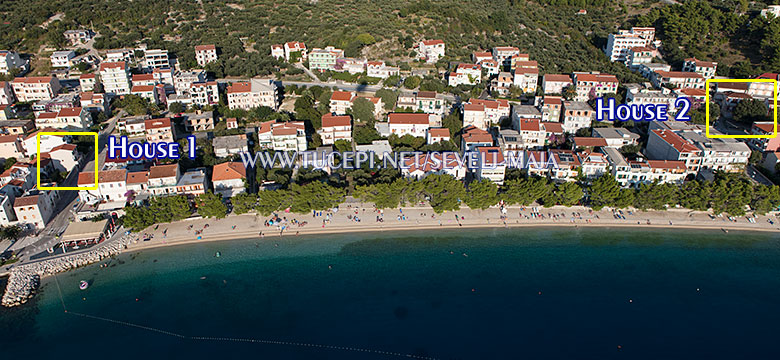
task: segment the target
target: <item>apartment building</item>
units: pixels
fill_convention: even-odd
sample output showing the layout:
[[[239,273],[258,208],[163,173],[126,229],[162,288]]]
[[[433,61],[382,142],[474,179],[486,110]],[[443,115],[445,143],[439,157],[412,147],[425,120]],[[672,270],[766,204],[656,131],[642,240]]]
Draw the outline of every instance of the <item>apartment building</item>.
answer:
[[[392,67],[388,66],[382,61],[369,61],[366,65],[367,76],[372,77],[376,77],[384,79],[394,75],[398,75],[400,71],[398,67]]]
[[[11,83],[15,98],[20,102],[26,102],[42,100],[49,100],[55,98],[61,89],[60,81],[55,77],[49,77],[16,77]]]
[[[337,59],[344,57],[344,52],[342,49],[338,49],[332,46],[329,46],[324,49],[315,48],[308,54],[309,68],[311,71],[317,70],[322,71],[331,70],[335,70],[337,62]]]
[[[178,194],[177,189],[177,185],[181,177],[179,166],[179,164],[171,164],[167,165],[154,165],[149,168],[148,179],[148,191],[155,196],[163,196],[173,194]]]
[[[511,61],[512,57],[520,54],[520,50],[517,47],[501,46],[499,47],[494,47],[492,50],[492,55],[493,59],[497,61],[502,67],[507,68],[511,68]]]
[[[28,224],[39,230],[43,229],[51,219],[53,215],[55,207],[55,195],[53,191],[44,191],[36,189],[28,190],[22,197],[17,197],[14,201],[13,209],[20,224]]]
[[[618,89],[619,82],[616,76],[608,74],[592,73],[574,73],[574,84],[576,87],[577,94],[574,100],[577,101],[587,101],[594,98],[601,97],[607,94],[616,94]]]
[[[482,69],[480,64],[467,64],[461,63],[456,67],[455,71],[448,74],[448,82],[449,86],[468,85],[475,85],[481,82]]]
[[[217,81],[209,81],[207,82],[197,82],[190,85],[189,95],[191,96],[191,100],[193,104],[202,106],[219,104],[219,89]]]
[[[168,54],[168,50],[162,49],[147,49],[144,53],[144,62],[146,67],[150,69],[155,69],[170,68],[170,62]]]
[[[564,132],[575,134],[578,129],[590,127],[594,116],[594,110],[585,102],[580,102],[574,101],[572,102],[564,102],[562,108],[562,125]]]
[[[688,58],[684,60],[682,68],[682,72],[694,72],[699,74],[706,79],[710,79],[714,78],[717,70],[717,62],[712,62],[699,60],[694,57],[692,58]]]
[[[20,57],[18,53],[13,51],[5,50],[0,50],[0,74],[7,75],[13,73],[19,74],[23,73],[28,70],[28,62]]]
[[[540,105],[541,113],[541,121],[546,122],[561,122],[561,112],[563,103],[561,97],[557,96],[544,96]]]
[[[152,119],[144,120],[144,127],[146,135],[146,141],[150,143],[163,142],[173,142],[175,138],[174,131],[171,123],[170,118],[158,118]]]
[[[261,123],[261,125],[258,129],[258,143],[262,148],[269,149],[276,151],[305,151],[307,147],[305,127],[304,123],[299,121],[292,122],[277,122],[272,120]]]
[[[337,116],[329,114],[324,114],[321,119],[322,123],[322,128],[318,131],[323,145],[333,145],[336,141],[341,140],[352,142],[352,119],[349,115]]]
[[[331,96],[330,102],[329,106],[331,113],[338,115],[346,114],[347,109],[351,108],[353,101],[356,97],[355,93],[351,92],[341,91],[334,91]]]
[[[215,193],[221,195],[227,199],[245,191],[246,169],[241,162],[226,162],[215,165],[213,168],[211,181],[213,185]]]
[[[433,144],[445,141],[450,141],[450,133],[449,129],[445,128],[429,128],[426,141],[427,144]]]
[[[401,137],[408,134],[417,137],[421,137],[425,138],[428,130],[432,126],[438,125],[432,118],[433,114],[419,113],[392,113],[388,115],[389,132]]]
[[[619,148],[628,145],[635,145],[638,143],[640,136],[624,128],[604,127],[606,128],[593,128],[592,136],[605,139],[607,146]]]
[[[100,78],[105,92],[117,95],[129,94],[131,90],[130,76],[127,65],[123,60],[119,62],[105,62],[100,64],[99,69]]]
[[[285,60],[289,62],[293,53],[297,53],[301,56],[297,59],[300,61],[306,60],[308,55],[306,46],[304,42],[288,42],[283,45],[284,56]]]
[[[89,92],[94,91],[95,87],[98,82],[96,74],[92,73],[85,74],[80,74],[79,79],[80,88],[82,92]]]
[[[663,71],[657,71],[654,76],[651,77],[651,82],[656,88],[660,88],[665,85],[670,85],[675,88],[681,88],[704,89],[705,83],[705,79],[701,74],[694,72]]]
[[[54,51],[50,57],[51,65],[54,68],[69,68],[72,64],[72,59],[76,57],[75,51]]]
[[[491,146],[478,147],[480,164],[474,172],[476,179],[480,180],[485,179],[489,180],[498,185],[503,185],[506,169],[506,164],[503,153],[500,148]]]
[[[113,170],[103,170],[98,172],[98,188],[94,190],[86,190],[88,189],[79,190],[79,198],[86,203],[109,202],[118,202],[123,203],[127,201],[127,169],[115,169]],[[78,178],[78,187],[91,187],[95,185],[95,172],[80,172]]]
[[[227,157],[232,155],[236,155],[242,152],[248,152],[249,148],[246,134],[239,134],[237,135],[217,136],[212,140],[212,144],[215,156],[220,157]]]
[[[542,85],[545,95],[554,94],[562,95],[563,89],[573,85],[572,79],[569,75],[561,74],[545,74],[543,77],[543,81]]]
[[[467,126],[462,130],[461,143],[461,150],[464,152],[474,151],[480,147],[488,147],[494,145],[494,140],[491,134],[484,130],[471,126]]]
[[[513,85],[518,88],[525,93],[535,93],[537,88],[538,83],[539,73],[538,68],[532,67],[518,67],[513,70]]]
[[[279,105],[278,88],[272,79],[253,79],[249,82],[236,82],[227,87],[227,93],[228,107],[231,109],[243,109],[248,110],[256,107],[265,106],[277,110]]]
[[[68,107],[60,110],[57,113],[49,112],[42,113],[36,118],[35,123],[37,128],[44,128],[48,127],[58,129],[70,129],[87,130],[92,124],[92,119],[90,114],[82,107]]]
[[[604,50],[610,61],[625,61],[630,49],[638,47],[648,47],[653,44],[655,29],[653,28],[641,28],[635,27],[630,30],[621,30],[616,34],[609,34],[607,44]]]
[[[208,45],[201,45],[195,46],[195,54],[196,60],[199,66],[203,67],[210,62],[214,62],[218,59],[216,46],[212,44]]]

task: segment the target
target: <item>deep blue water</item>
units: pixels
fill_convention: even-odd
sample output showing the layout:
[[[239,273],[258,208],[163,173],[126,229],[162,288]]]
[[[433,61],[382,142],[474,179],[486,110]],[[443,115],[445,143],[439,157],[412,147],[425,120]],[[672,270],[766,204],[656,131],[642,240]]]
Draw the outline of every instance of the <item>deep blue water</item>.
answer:
[[[22,308],[0,309],[0,347],[4,356],[25,355],[35,358],[95,358],[104,359],[245,357],[271,359],[396,359],[392,355],[296,345],[190,339],[72,314],[76,312],[139,325],[183,335],[268,340],[369,349],[448,359],[780,359],[780,235],[770,234],[688,230],[608,229],[516,229],[437,231],[347,235],[235,241],[164,248],[122,255],[107,268],[91,267],[59,275],[62,302],[54,278],[47,278],[35,300]],[[85,291],[78,290],[78,281],[88,279],[92,285]],[[65,314],[62,301],[71,313]]]

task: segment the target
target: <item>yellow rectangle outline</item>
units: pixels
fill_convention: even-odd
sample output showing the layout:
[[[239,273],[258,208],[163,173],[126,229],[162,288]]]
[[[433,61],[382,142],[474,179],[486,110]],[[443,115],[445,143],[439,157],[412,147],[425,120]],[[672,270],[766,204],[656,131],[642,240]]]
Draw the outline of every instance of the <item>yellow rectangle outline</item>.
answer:
[[[98,174],[99,150],[98,152],[99,134],[96,132],[38,132],[36,135],[36,142],[37,154],[36,158],[37,166],[37,187],[41,190],[98,190]],[[95,158],[94,156],[95,169],[94,173],[95,179],[95,184],[91,187],[45,187],[41,186],[41,169],[40,162],[41,164],[40,137],[43,136],[65,136],[67,135],[91,135],[95,137]]]
[[[706,89],[705,94],[705,115],[706,137],[711,138],[776,138],[778,134],[778,87],[777,80],[771,79],[706,79],[705,86]],[[773,103],[774,103],[773,109],[774,117],[773,124],[774,122],[774,133],[770,135],[730,135],[726,134],[718,135],[710,135],[709,126],[710,115],[709,112],[710,83],[712,82],[716,83],[721,82],[769,82],[774,83],[773,91],[774,95]]]

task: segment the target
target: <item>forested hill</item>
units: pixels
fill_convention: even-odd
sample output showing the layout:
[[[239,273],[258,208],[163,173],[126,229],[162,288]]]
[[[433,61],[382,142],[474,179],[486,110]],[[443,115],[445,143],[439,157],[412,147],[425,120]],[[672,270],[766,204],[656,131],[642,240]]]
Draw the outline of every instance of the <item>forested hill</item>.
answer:
[[[295,40],[305,41],[309,48],[332,45],[346,49],[347,55],[389,60],[393,63],[408,61],[412,43],[422,38],[441,38],[447,43],[447,54],[450,60],[467,60],[472,51],[503,45],[516,46],[528,52],[540,65],[543,72],[569,72],[577,70],[599,70],[615,73],[625,80],[636,78],[621,65],[609,63],[600,50],[610,32],[636,23],[656,25],[662,27],[661,38],[679,36],[680,26],[668,22],[667,18],[680,14],[691,14],[675,9],[704,1],[686,1],[684,5],[665,5],[658,1],[604,0],[427,0],[417,1],[395,0],[370,1],[360,0],[235,0],[231,1],[153,0],[118,1],[114,0],[14,0],[3,2],[0,12],[0,49],[13,49],[35,55],[44,44],[64,46],[63,30],[91,26],[101,35],[95,43],[98,49],[129,47],[145,42],[150,48],[167,48],[186,66],[194,66],[193,46],[200,44],[216,43],[222,54],[219,62],[209,66],[220,75],[248,76],[267,75],[273,71],[275,63],[269,55],[271,44]],[[743,15],[733,14],[732,4],[741,2],[724,0],[712,11],[725,14],[722,26],[710,29],[714,34],[712,41],[718,45],[743,31],[748,31],[750,11]],[[763,51],[737,48],[730,58],[737,62],[748,58],[763,67],[766,60]],[[690,39],[678,39],[677,44],[690,47],[673,54],[675,59],[695,50],[706,59],[708,50],[694,49]],[[579,9],[587,9],[587,15],[575,15]],[[714,16],[702,11],[694,16]],[[764,5],[755,1],[752,6],[757,9]],[[739,21],[730,21],[735,15]]]

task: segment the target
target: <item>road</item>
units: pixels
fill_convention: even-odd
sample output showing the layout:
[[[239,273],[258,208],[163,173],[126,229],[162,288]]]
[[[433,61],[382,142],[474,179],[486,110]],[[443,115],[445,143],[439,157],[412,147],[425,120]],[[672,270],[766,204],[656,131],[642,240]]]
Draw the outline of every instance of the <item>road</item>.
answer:
[[[18,251],[21,262],[33,255],[38,254],[52,247],[58,243],[57,235],[61,234],[64,231],[75,216],[73,210],[78,202],[78,191],[70,190],[59,190],[57,192],[61,198],[56,202],[55,216],[36,237],[21,239],[15,248],[23,247]],[[119,118],[125,115],[124,111],[120,111],[108,121],[108,126],[104,129],[100,131],[98,138],[98,148],[100,151],[98,162],[98,168],[101,169],[105,161],[106,152],[104,148],[106,147],[108,136],[114,129]],[[63,181],[60,186],[77,186],[78,177],[79,171],[71,171],[67,179]],[[86,171],[90,171],[94,169],[94,155],[91,151],[89,154],[85,154],[87,160],[81,168]]]

